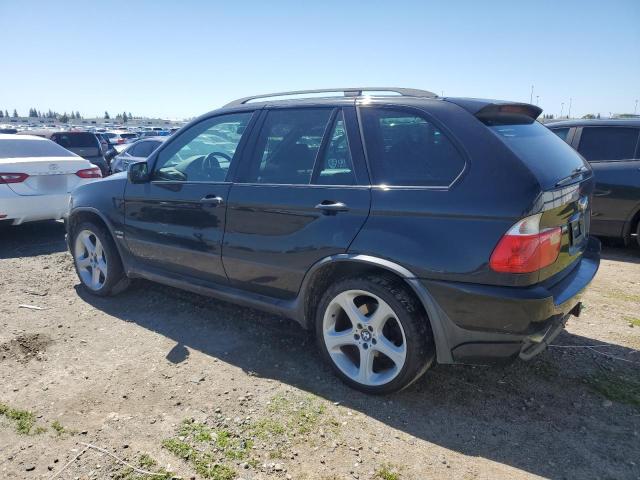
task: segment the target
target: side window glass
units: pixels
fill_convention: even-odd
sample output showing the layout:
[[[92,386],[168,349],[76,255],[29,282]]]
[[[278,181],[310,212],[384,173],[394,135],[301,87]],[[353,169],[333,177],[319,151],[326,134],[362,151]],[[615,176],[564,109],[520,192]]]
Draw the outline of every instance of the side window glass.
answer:
[[[180,181],[213,182],[225,181],[231,163],[234,157],[242,136],[252,116],[252,112],[218,116],[199,123],[184,132],[165,149],[160,152],[153,175],[151,180]]]
[[[328,109],[301,109],[273,110],[269,112],[258,137],[256,146],[248,172],[241,176],[241,181],[251,183],[290,184],[309,184],[313,170],[316,156],[321,144],[332,110]]]
[[[319,171],[317,179],[314,183],[322,185],[352,185],[356,183],[353,168],[351,155],[345,125],[344,116],[341,110],[334,123],[327,147],[322,157],[319,161]]]
[[[379,185],[404,186],[449,186],[464,168],[465,160],[444,133],[420,115],[407,111],[370,107],[363,107],[362,111],[365,141],[374,183]]]
[[[638,141],[640,129],[624,127],[583,127],[581,135],[578,150],[588,161],[607,160],[616,160],[633,159]]]
[[[567,138],[570,128],[566,127],[568,128],[560,128],[552,129],[553,134],[554,133],[565,142],[567,141]]]
[[[131,156],[136,157],[142,156],[138,153],[140,153],[142,147],[145,142],[140,142],[135,144],[130,148],[128,149],[126,153]]]

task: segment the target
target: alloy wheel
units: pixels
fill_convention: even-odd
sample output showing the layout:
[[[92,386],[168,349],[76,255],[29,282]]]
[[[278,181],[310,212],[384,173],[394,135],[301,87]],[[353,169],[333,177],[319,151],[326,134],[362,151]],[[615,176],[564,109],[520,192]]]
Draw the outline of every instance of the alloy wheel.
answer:
[[[74,256],[77,268],[81,279],[86,286],[92,290],[96,291],[101,289],[107,280],[108,268],[107,260],[103,246],[96,234],[88,230],[82,230],[76,237],[74,252]]]
[[[395,312],[383,299],[369,292],[358,290],[348,290],[342,292],[332,299],[325,312],[323,319],[323,340],[331,359],[341,372],[354,381],[367,386],[376,386],[389,383],[401,372],[406,360],[407,352],[405,332]]]

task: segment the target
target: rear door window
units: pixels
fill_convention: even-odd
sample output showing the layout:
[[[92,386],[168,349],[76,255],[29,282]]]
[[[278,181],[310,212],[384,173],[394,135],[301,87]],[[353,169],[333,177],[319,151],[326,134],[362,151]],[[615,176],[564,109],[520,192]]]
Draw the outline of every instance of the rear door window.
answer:
[[[340,111],[335,120],[328,141],[327,146],[316,167],[317,175],[312,183],[322,185],[352,185],[356,183],[353,168],[352,159],[345,126],[344,114]]]
[[[332,113],[332,108],[306,108],[304,109],[281,109],[269,111],[257,139],[256,146],[247,170],[240,175],[240,181],[247,183],[282,184],[309,184],[311,179],[316,157]]]
[[[385,108],[365,107],[361,109],[363,121],[363,127],[367,153],[374,184],[396,186],[422,186],[447,187],[460,175],[465,165],[465,160],[447,136],[435,125],[420,115],[412,112]]]
[[[578,151],[589,161],[609,160],[614,161],[634,158],[637,148],[640,129],[625,127],[583,127],[578,148]]]

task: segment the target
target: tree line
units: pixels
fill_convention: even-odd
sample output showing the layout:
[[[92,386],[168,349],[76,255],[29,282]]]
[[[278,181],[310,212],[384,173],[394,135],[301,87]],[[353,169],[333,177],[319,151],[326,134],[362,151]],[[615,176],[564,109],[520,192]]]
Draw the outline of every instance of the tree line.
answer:
[[[44,118],[59,121],[63,123],[67,123],[71,120],[79,120],[84,118],[79,111],[71,111],[71,113],[64,112],[62,113],[54,111],[50,109],[46,112],[38,110],[34,108],[29,108],[28,118]],[[115,120],[125,123],[134,118],[131,112],[122,112],[124,113],[119,113],[115,116]],[[10,116],[9,111],[0,109],[0,118],[19,118],[20,116],[15,108]],[[111,119],[108,111],[104,111],[104,119],[107,120]]]

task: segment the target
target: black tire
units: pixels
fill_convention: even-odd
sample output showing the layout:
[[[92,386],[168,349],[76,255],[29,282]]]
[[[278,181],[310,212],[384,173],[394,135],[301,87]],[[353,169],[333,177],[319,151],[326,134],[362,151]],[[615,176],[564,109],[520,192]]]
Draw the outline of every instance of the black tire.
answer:
[[[637,247],[640,248],[640,222],[639,220],[636,229],[636,236],[635,238]]]
[[[78,224],[74,227],[71,242],[70,242],[75,269],[82,286],[86,291],[94,295],[101,296],[106,296],[115,295],[125,290],[129,284],[129,280],[126,276],[119,253],[111,235],[103,225],[89,221]],[[98,289],[94,289],[87,285],[83,279],[78,267],[76,251],[75,252],[77,236],[84,231],[89,231],[99,239],[103,247],[104,253],[108,267],[107,275],[105,277],[104,284]]]
[[[367,276],[347,278],[339,281],[328,288],[322,297],[316,310],[315,327],[316,338],[322,357],[333,369],[337,376],[352,388],[370,394],[387,394],[399,391],[409,386],[424,374],[434,361],[436,352],[429,320],[419,302],[402,280],[389,276]],[[345,375],[332,360],[324,340],[323,331],[323,321],[325,313],[331,302],[337,295],[348,290],[360,290],[372,293],[387,303],[392,309],[405,334],[406,342],[406,357],[404,365],[396,377],[387,383],[373,386],[360,383]]]

